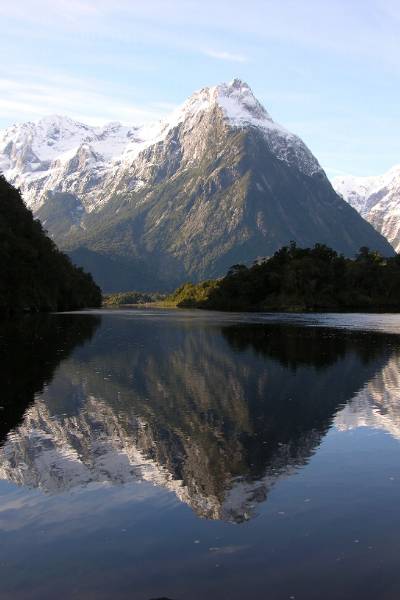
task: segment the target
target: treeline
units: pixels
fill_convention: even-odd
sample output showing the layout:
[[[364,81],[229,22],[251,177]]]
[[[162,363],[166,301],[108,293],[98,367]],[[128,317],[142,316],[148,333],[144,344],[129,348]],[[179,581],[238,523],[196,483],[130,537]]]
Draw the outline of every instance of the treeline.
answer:
[[[400,255],[384,259],[380,254],[365,247],[361,248],[357,256],[353,259],[346,258],[325,245],[317,244],[312,248],[300,248],[293,242],[279,250],[271,257],[249,267],[239,264],[232,266],[225,278],[194,284],[184,284],[165,300],[168,304],[183,307],[192,307],[222,310],[271,310],[294,311],[338,310],[400,310]]]
[[[34,218],[23,202],[19,192],[0,175],[0,316],[26,311],[32,312],[76,309],[101,305],[101,290],[94,282],[90,274],[73,265],[68,257],[58,249],[54,243],[46,234],[39,221]]]
[[[145,304],[162,300],[165,298],[165,293],[164,295],[157,292],[147,292],[129,291],[127,292],[122,292],[104,295],[103,300],[103,305],[107,307],[118,306],[122,305]]]

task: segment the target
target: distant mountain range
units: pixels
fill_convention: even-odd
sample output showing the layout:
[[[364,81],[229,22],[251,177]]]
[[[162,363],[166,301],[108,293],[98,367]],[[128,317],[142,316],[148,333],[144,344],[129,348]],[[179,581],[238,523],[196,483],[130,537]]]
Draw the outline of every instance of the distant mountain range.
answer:
[[[373,225],[376,230],[385,236],[398,253],[400,249],[400,165],[397,165],[381,176],[358,177],[351,176],[337,177],[333,180],[333,185],[337,192],[367,220]]]
[[[252,261],[271,254],[279,247],[293,240],[306,247],[320,241],[351,257],[364,244],[388,256],[394,251],[386,240],[335,192],[317,160],[301,139],[273,121],[246,83],[236,79],[230,83],[203,89],[193,95],[164,121],[149,126],[127,127],[115,122],[97,129],[58,115],[37,122],[16,125],[0,132],[0,167],[8,180],[21,188],[25,201],[59,245],[68,252],[75,262],[90,271],[105,291],[171,289],[185,280],[195,281],[223,275],[233,263]]]

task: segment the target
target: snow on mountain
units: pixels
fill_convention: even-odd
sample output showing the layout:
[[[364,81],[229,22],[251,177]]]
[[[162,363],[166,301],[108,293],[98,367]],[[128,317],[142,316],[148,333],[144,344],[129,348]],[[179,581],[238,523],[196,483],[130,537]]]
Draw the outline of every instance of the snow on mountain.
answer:
[[[107,124],[103,127],[93,127],[59,115],[46,117],[35,123],[30,122],[12,126],[0,132],[0,170],[10,182],[19,187],[28,206],[35,212],[42,206],[48,192],[63,192],[77,195],[86,211],[90,212],[105,202],[104,187],[112,191],[114,182],[120,172],[132,164],[142,151],[163,141],[175,128],[180,127],[183,135],[196,136],[196,127],[203,115],[217,109],[221,110],[226,121],[233,128],[253,127],[263,132],[273,153],[279,158],[308,175],[321,171],[318,162],[300,139],[273,121],[269,114],[255,97],[247,84],[235,78],[231,83],[208,87],[196,92],[170,115],[165,120],[147,125],[127,127],[117,122]],[[134,182],[139,187],[146,182],[144,178]]]
[[[336,194],[317,160],[300,138],[273,121],[246,83],[236,79],[229,83],[204,88],[196,92],[163,121],[132,127],[111,123],[103,127],[91,127],[64,117],[52,117],[12,127],[0,133],[0,167],[9,181],[20,188],[25,201],[58,245],[69,253],[75,263],[90,271],[104,290],[152,289],[169,290],[188,280],[196,281],[224,275],[233,262],[252,263],[257,257],[270,255],[291,240],[305,246],[321,242],[348,256],[353,256],[361,246],[369,246],[386,256],[392,253],[391,245]]]
[[[400,165],[396,165],[384,174],[379,176],[357,177],[352,176],[336,177],[332,183],[335,190],[383,235],[388,239],[396,251],[400,251]]]
[[[106,163],[115,160],[122,155],[128,145],[137,141],[136,129],[125,127],[118,123],[110,123],[102,127],[92,127],[63,116],[53,115],[42,119],[35,123],[30,122],[12,126],[0,132],[0,169],[9,181],[21,188],[27,205],[35,211],[43,202],[45,191],[70,191],[63,188],[63,177],[66,165],[72,161],[78,162],[77,166],[95,170]],[[82,155],[86,158],[82,164]]]
[[[225,117],[231,126],[238,127],[242,127],[252,125],[257,127],[289,133],[284,128],[273,121],[266,110],[255,97],[248,84],[238,79],[235,79],[228,84],[224,83],[216,86],[204,88],[196,92],[191,96],[166,119],[165,124],[168,129],[175,127],[180,123],[187,121],[189,126],[192,124],[192,120],[201,112],[209,111],[218,106],[222,109]]]

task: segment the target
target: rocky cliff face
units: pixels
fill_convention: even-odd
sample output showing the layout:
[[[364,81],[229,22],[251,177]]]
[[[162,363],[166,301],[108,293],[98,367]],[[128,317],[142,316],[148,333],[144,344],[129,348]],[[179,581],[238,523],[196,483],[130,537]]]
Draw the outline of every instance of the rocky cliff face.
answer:
[[[400,166],[395,166],[382,176],[356,177],[350,176],[338,177],[333,180],[333,185],[337,192],[383,235],[388,239],[397,252],[400,250]]]
[[[9,180],[20,186],[27,202],[62,247],[68,250],[76,262],[91,270],[104,289],[169,289],[188,279],[195,280],[223,275],[233,263],[250,261],[270,254],[293,239],[303,246],[323,242],[350,256],[364,244],[390,255],[391,246],[345,202],[336,194],[316,159],[300,139],[275,122],[254,96],[247,84],[235,79],[232,83],[203,89],[193,95],[165,121],[144,127],[124,127],[116,123],[96,129],[58,116],[10,128],[0,134],[0,166]]]

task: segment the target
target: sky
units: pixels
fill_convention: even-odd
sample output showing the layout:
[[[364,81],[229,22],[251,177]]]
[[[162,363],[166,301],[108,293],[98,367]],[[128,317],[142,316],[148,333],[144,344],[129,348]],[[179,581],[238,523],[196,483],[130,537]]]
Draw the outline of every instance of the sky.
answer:
[[[0,128],[51,114],[63,114],[90,124],[103,124],[110,121],[137,124],[164,117],[196,90],[238,77],[247,82],[273,118],[301,137],[316,156],[328,175],[377,175],[400,163],[400,0],[54,0],[0,0],[1,35],[0,40]]]

